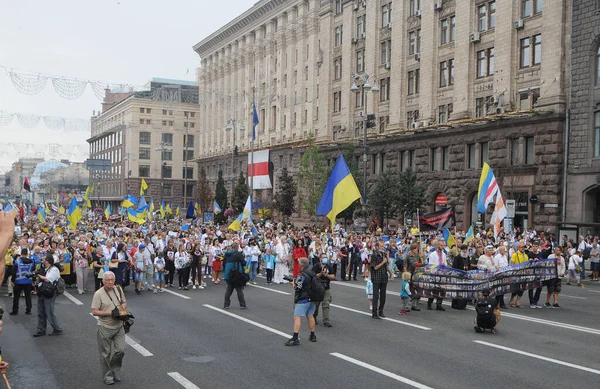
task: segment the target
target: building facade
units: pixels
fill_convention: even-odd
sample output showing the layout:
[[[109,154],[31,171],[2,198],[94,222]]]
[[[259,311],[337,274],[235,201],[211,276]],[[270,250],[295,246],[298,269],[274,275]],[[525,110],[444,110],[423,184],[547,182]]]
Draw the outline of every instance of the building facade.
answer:
[[[572,72],[571,80],[570,123],[567,180],[567,204],[565,221],[569,224],[580,226],[580,232],[600,231],[600,0],[574,0],[572,5],[573,13]]]
[[[225,129],[232,119],[242,128],[252,128],[252,101],[256,102],[259,119],[256,148],[271,148],[276,177],[287,156],[301,153],[302,142],[311,132],[325,154],[341,141],[362,145],[364,114],[375,114],[375,127],[368,130],[367,167],[369,185],[376,182],[380,171],[412,167],[430,184],[431,210],[438,195],[445,194],[449,205],[455,205],[459,228],[466,228],[476,218],[471,211],[472,188],[477,186],[482,161],[489,161],[498,176],[510,177],[520,204],[520,227],[550,228],[556,226],[560,212],[553,204],[561,203],[561,170],[549,153],[562,155],[564,116],[566,111],[569,64],[567,55],[570,39],[570,10],[568,1],[515,0],[495,1],[467,0],[421,1],[261,0],[247,11],[193,47],[202,60],[197,79],[200,86],[201,128],[199,164],[206,167],[210,180],[214,182],[220,164],[226,173],[236,145],[240,150],[239,164],[250,147],[246,132],[234,143],[233,132]],[[553,205],[545,209],[527,201],[534,194],[543,199],[539,203]],[[555,168],[556,178],[549,179],[548,166]],[[353,83],[357,84],[358,93],[350,90]],[[364,84],[377,87],[369,90]]]
[[[20,196],[25,199],[33,200],[31,193],[25,191],[23,188],[25,177],[31,182],[31,178],[37,165],[44,162],[44,158],[20,158],[18,161],[13,163],[10,171],[6,173],[6,179],[5,179],[7,195],[11,197]]]
[[[115,93],[107,92],[102,112],[92,118],[92,135],[88,142],[90,146],[90,159],[110,159],[110,171],[90,171],[90,181],[95,187],[94,199],[98,199],[99,206],[111,203],[114,210],[127,194],[139,195],[142,177],[149,187],[145,194],[157,201],[171,202],[174,206],[183,204],[185,199],[194,199],[197,178],[196,167],[192,160],[196,158],[198,151],[198,87],[194,82],[159,79],[154,78],[146,91],[123,93]]]

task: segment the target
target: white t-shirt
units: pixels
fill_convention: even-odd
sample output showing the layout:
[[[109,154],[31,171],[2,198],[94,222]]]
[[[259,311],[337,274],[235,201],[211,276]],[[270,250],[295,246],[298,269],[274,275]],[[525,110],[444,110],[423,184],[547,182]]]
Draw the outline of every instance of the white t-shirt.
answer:
[[[155,268],[157,268],[157,271],[164,271],[165,263],[165,259],[161,257],[156,257],[154,261]]]
[[[134,255],[135,267],[137,269],[144,270],[145,266],[145,256],[144,254],[148,251],[144,250],[144,252],[137,251]]]

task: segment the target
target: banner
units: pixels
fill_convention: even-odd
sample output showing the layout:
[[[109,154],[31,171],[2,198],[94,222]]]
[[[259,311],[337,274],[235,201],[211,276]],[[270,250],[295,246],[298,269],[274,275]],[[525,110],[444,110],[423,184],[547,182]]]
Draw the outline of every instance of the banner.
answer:
[[[424,214],[419,215],[420,225],[422,231],[437,231],[442,230],[446,228],[453,228],[455,224],[455,220],[454,207],[450,207],[440,211]]]
[[[263,151],[249,152],[248,155],[248,170],[247,174],[248,180],[248,184],[250,187],[251,177],[253,176],[253,190],[268,189],[272,189],[271,178],[272,169],[269,160],[269,150],[261,150]]]
[[[467,271],[435,265],[427,265],[416,269],[411,280],[411,284],[415,289],[417,295],[425,297],[440,297],[452,299],[457,298],[471,299],[481,297],[480,292],[484,289],[489,289],[491,295],[507,294],[541,287],[543,282],[557,278],[556,259],[531,260],[525,263],[505,267],[495,272],[490,272],[483,270],[477,270]]]

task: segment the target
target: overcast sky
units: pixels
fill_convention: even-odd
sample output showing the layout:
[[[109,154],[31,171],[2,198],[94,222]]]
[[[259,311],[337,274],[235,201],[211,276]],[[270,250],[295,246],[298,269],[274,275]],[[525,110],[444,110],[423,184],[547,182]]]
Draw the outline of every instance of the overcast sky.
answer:
[[[200,61],[192,46],[251,7],[257,0],[18,0],[0,0],[0,111],[30,113],[46,116],[89,119],[93,110],[99,110],[101,101],[96,98],[89,85],[83,96],[75,100],[66,100],[56,94],[50,80],[41,94],[29,96],[17,91],[6,71],[32,71],[50,75],[137,85],[144,85],[153,77],[193,80]],[[75,132],[51,131],[41,124],[35,129],[25,129],[15,120],[8,126],[0,126],[1,141],[0,150],[6,150],[5,143],[31,143],[40,145],[52,143],[85,145],[90,132]],[[12,151],[7,155],[0,155],[0,171],[8,170],[18,158]],[[73,157],[82,161],[85,156]]]

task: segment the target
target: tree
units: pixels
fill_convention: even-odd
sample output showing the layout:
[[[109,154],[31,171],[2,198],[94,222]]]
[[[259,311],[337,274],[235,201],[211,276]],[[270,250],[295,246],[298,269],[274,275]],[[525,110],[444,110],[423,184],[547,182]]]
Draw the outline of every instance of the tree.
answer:
[[[369,194],[369,205],[379,217],[383,225],[386,225],[385,220],[398,215],[400,211],[399,208],[400,203],[399,190],[399,184],[400,178],[397,172],[389,172],[385,171],[381,176],[378,182],[371,190]]]
[[[307,140],[307,145],[305,152],[300,161],[300,166],[298,172],[299,183],[303,193],[300,202],[301,208],[311,216],[316,215],[316,210],[326,184],[328,176],[328,170],[323,157],[320,155],[318,145],[317,147],[311,133]]]
[[[227,191],[223,177],[223,173],[221,169],[218,172],[218,177],[215,190],[215,200],[223,210],[227,208],[228,200],[228,195]],[[215,223],[225,223],[226,218],[223,212],[222,212],[215,216]]]
[[[362,186],[361,172],[355,153],[355,144],[348,142],[341,145],[341,152],[357,185],[359,190],[362,196]],[[345,210],[338,215],[339,218],[342,218],[347,221],[347,220],[352,219],[355,211],[360,205],[360,200],[357,200]]]
[[[199,173],[198,185],[197,192],[197,197],[200,202],[202,209],[208,209],[212,205],[210,203],[213,197],[206,175],[206,172],[203,166]]]
[[[419,209],[423,209],[427,204],[427,186],[425,182],[421,180],[419,180],[415,172],[410,169],[398,174],[398,182],[396,190],[398,194],[398,213],[404,215],[412,217],[413,214]]]
[[[240,171],[239,177],[235,187],[234,188],[231,201],[231,205],[237,212],[241,213],[244,209],[249,193],[249,188],[245,177],[243,171]]]
[[[286,218],[291,216],[295,211],[295,200],[297,192],[297,185],[292,176],[288,174],[287,167],[284,167],[279,178],[279,184],[277,192],[275,195],[275,208],[281,212]]]

